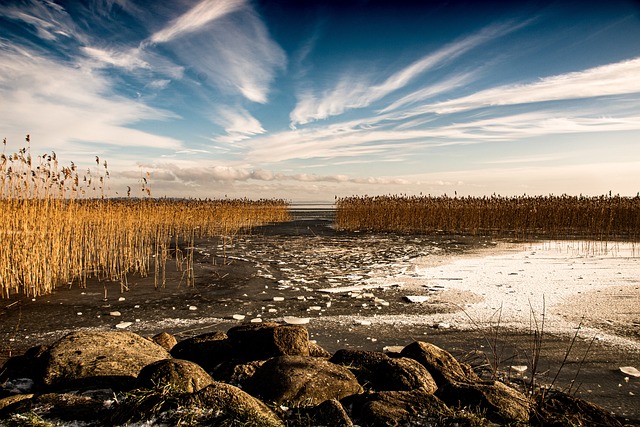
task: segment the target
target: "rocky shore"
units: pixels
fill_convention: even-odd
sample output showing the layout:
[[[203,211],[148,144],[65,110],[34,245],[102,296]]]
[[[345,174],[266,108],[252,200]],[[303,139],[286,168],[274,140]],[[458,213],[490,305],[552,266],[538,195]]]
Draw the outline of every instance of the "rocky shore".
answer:
[[[309,339],[309,332],[304,326],[266,322],[241,324],[223,332],[212,332],[177,341],[175,336],[164,332],[149,339],[128,331],[83,331],[73,332],[47,345],[40,345],[8,360],[0,371],[1,394],[0,407],[0,424],[7,426],[82,426],[141,425],[278,426],[492,426],[496,425],[573,426],[621,426],[632,421],[618,420],[608,412],[587,401],[551,388],[541,388],[523,381],[499,381],[489,378],[432,343],[419,341],[385,352],[343,349],[331,353]]]

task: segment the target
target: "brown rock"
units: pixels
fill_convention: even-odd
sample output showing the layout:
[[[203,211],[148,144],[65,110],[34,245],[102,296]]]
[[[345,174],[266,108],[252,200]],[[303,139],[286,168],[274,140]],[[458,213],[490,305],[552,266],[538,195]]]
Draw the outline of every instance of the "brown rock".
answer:
[[[269,358],[286,355],[291,356],[309,356],[310,352],[308,331],[303,326],[297,325],[281,325],[271,322],[267,322],[259,324],[251,324],[241,325],[230,329],[227,333],[236,358],[247,361],[256,360],[265,360]]]
[[[167,351],[158,345],[136,334],[129,332],[94,332],[82,331],[68,334],[53,344],[42,354],[43,364],[43,374],[40,380],[44,386],[57,388],[74,387],[82,387],[126,389],[133,386],[140,371],[143,367],[158,360],[167,359],[171,357]]]
[[[463,408],[477,408],[485,412],[487,418],[496,422],[517,422],[528,423],[531,406],[530,401],[524,394],[498,381],[488,381],[473,383],[449,383],[440,388],[436,394],[440,398],[448,405]]]
[[[210,375],[201,367],[193,362],[177,359],[160,360],[144,367],[140,372],[138,376],[138,387],[147,388],[161,388],[168,387],[172,390],[178,393],[192,393],[210,385],[214,382]]]
[[[437,389],[436,383],[426,368],[416,361],[408,358],[391,358],[382,353],[369,351],[355,350],[338,350],[329,361],[348,367],[356,376],[361,385],[375,391],[406,391],[421,388],[433,394]]]
[[[154,336],[153,336],[151,340],[162,347],[166,350],[170,352],[171,350],[177,343],[175,336],[166,332],[162,332]]]
[[[174,358],[192,361],[200,366],[207,371],[211,372],[216,369],[219,365],[232,359],[232,350],[226,334],[219,332],[214,332],[200,335],[180,341],[171,350],[171,354]]]
[[[0,411],[13,405],[15,405],[19,402],[33,398],[34,394],[15,394],[17,395],[13,395],[0,399]],[[0,414],[1,416],[1,411]]]
[[[317,344],[317,343],[309,341],[309,355],[313,357],[329,358],[332,357],[332,354]]]
[[[424,342],[415,342],[403,348],[401,355],[415,360],[424,366],[429,372],[438,386],[453,382],[475,382],[481,380],[478,376],[470,370],[466,370],[450,353],[432,344]]]
[[[353,374],[346,368],[329,362],[320,358],[297,356],[280,356],[269,360],[261,366],[251,378],[244,385],[244,389],[251,394],[269,402],[286,403],[293,405],[315,405],[330,399],[340,399],[349,395],[362,392],[362,388]]]
[[[234,386],[218,382],[214,382],[213,384],[183,399],[180,406],[207,410],[211,415],[205,420],[200,420],[202,425],[239,425],[273,427],[280,427],[284,426],[283,422],[263,403],[240,389]]]
[[[451,414],[451,410],[438,398],[432,394],[422,389],[407,391],[389,391],[350,396],[342,400],[342,404],[351,411],[354,420],[358,421],[360,425],[376,427],[381,426],[430,425],[435,420]]]
[[[294,427],[306,427],[310,426],[319,427],[353,427],[353,423],[340,402],[334,399],[330,399],[316,406],[310,407],[293,408],[286,418],[287,426]]]

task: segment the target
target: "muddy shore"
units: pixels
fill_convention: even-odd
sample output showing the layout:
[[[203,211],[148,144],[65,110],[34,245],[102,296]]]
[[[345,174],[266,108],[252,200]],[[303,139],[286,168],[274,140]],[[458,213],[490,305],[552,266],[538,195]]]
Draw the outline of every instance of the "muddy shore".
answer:
[[[154,289],[154,277],[129,277],[129,290],[121,294],[120,283],[91,281],[85,290],[73,285],[41,298],[4,300],[0,305],[0,363],[34,345],[51,342],[63,335],[79,328],[113,330],[130,322],[124,329],[150,336],[165,330],[180,339],[212,331],[224,331],[238,323],[264,320],[305,322],[313,340],[331,352],[346,347],[380,351],[385,347],[406,345],[415,340],[429,341],[474,364],[484,366],[489,376],[496,363],[503,376],[528,381],[531,370],[520,373],[509,367],[530,365],[533,326],[524,321],[520,328],[507,320],[507,308],[504,319],[463,319],[492,297],[455,285],[470,279],[450,276],[443,282],[415,283],[426,268],[450,269],[455,259],[480,260],[489,255],[508,254],[522,250],[487,237],[421,236],[340,232],[333,229],[328,219],[300,218],[289,223],[262,227],[227,241],[205,240],[196,243],[194,254],[195,287],[186,286],[185,274],[170,261],[165,288]],[[596,290],[584,289],[566,301],[552,316],[566,321],[544,333],[537,381],[551,382],[560,368],[555,386],[569,388],[579,396],[599,404],[619,416],[640,424],[640,379],[620,373],[621,366],[640,367],[639,292],[631,274],[623,273],[625,278]],[[411,303],[406,298],[417,294],[427,298],[422,303]],[[603,318],[594,307],[610,308]],[[522,274],[510,276],[509,280],[521,280]],[[563,363],[570,345],[572,351]]]

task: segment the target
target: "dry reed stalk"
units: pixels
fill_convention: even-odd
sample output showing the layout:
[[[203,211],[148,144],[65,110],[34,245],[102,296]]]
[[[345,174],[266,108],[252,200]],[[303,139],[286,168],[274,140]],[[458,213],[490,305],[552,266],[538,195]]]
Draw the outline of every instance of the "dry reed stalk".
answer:
[[[624,239],[635,241],[640,240],[640,197],[602,196],[597,197],[569,196],[503,197],[494,195],[490,197],[404,196],[351,197],[338,199],[336,203],[336,226],[344,230],[362,230],[386,232],[446,233],[465,234],[484,234],[514,237],[524,239],[543,238],[589,238],[605,241]]]
[[[0,160],[0,282],[0,292],[3,298],[21,294],[32,297],[52,292],[59,285],[76,283],[85,287],[88,278],[119,281],[122,290],[126,290],[128,274],[147,275],[153,265],[157,287],[166,285],[166,263],[174,250],[178,262],[182,259],[181,246],[187,245],[187,284],[194,285],[193,252],[196,238],[233,235],[240,230],[249,230],[257,225],[289,219],[288,204],[282,200],[179,200],[143,198],[112,199],[108,197],[109,173],[106,162],[101,163],[97,156],[95,170],[88,169],[82,177],[74,164],[60,169],[55,153],[38,156],[34,163],[28,146],[15,153],[6,154],[4,148]],[[143,192],[150,195],[148,180],[144,177]]]

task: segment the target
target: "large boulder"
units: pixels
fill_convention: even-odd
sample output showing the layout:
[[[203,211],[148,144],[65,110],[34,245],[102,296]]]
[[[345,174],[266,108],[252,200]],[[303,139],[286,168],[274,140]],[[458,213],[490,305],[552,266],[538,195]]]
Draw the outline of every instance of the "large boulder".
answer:
[[[295,405],[316,405],[330,399],[339,399],[352,394],[361,393],[363,390],[356,378],[349,370],[342,366],[331,363],[324,359],[320,358],[297,356],[281,356],[270,359],[259,368],[255,373],[244,385],[244,389],[251,394],[268,402],[285,403]]]
[[[361,385],[368,389],[376,391],[406,391],[421,388],[432,394],[437,390],[437,385],[427,369],[415,360],[407,358],[391,358],[383,353],[359,350],[338,350],[330,360],[333,363],[344,365],[350,369],[356,376]]]
[[[265,427],[284,427],[283,422],[262,402],[256,399],[237,387],[223,383],[216,382],[194,394],[185,396],[180,403],[180,407],[202,411],[207,415],[200,421],[202,425],[235,425]]]
[[[309,356],[310,352],[309,335],[307,329],[300,325],[282,325],[271,322],[247,324],[231,328],[227,332],[235,357],[244,361],[263,360],[279,356]]]
[[[208,373],[201,367],[197,364],[186,360],[174,359],[164,359],[153,363],[144,367],[140,372],[138,376],[138,387],[145,388],[162,388],[167,387],[178,393],[191,393],[196,392],[214,383],[214,381]]]
[[[423,389],[407,391],[389,391],[354,395],[343,399],[342,403],[351,415],[353,420],[360,425],[376,427],[381,426],[428,425],[444,417],[451,415],[452,411],[437,397]]]
[[[29,348],[24,354],[12,357],[6,361],[4,365],[0,368],[0,397],[8,396],[17,393],[25,393],[31,391],[36,379],[42,378],[42,365],[41,356],[47,351],[48,347],[43,345]]]
[[[192,361],[204,368],[207,372],[211,372],[216,369],[219,365],[228,361],[232,358],[232,349],[228,339],[227,335],[221,332],[214,332],[200,335],[180,341],[172,347],[171,354],[174,358]]]
[[[287,414],[286,419],[287,426],[292,427],[327,426],[328,427],[353,427],[353,423],[340,402],[334,399],[329,399],[316,406],[292,408]]]
[[[39,358],[42,363],[42,376],[35,381],[46,388],[58,389],[83,387],[102,388],[127,389],[133,387],[140,371],[144,366],[162,359],[167,359],[172,356],[164,349],[151,341],[131,332],[107,332],[81,331],[68,334],[50,346]]]
[[[485,413],[486,418],[499,423],[528,423],[531,407],[531,402],[524,394],[498,381],[481,381],[483,382],[467,383],[453,382],[445,385],[439,389],[436,395],[451,407],[468,408],[476,408]]]
[[[0,419],[5,420],[13,419],[15,423],[5,425],[82,425],[93,422],[106,419],[109,415],[110,410],[103,400],[73,393],[49,393],[40,395],[33,395],[29,398],[19,398],[25,395],[16,395],[11,403],[0,409]],[[36,414],[39,419],[55,420],[56,423],[28,424],[23,414]],[[0,420],[0,425],[4,425]]]
[[[452,382],[472,383],[481,380],[478,376],[453,357],[450,353],[430,343],[416,341],[404,348],[401,352],[401,356],[413,359],[417,361],[427,369],[439,387]]]

